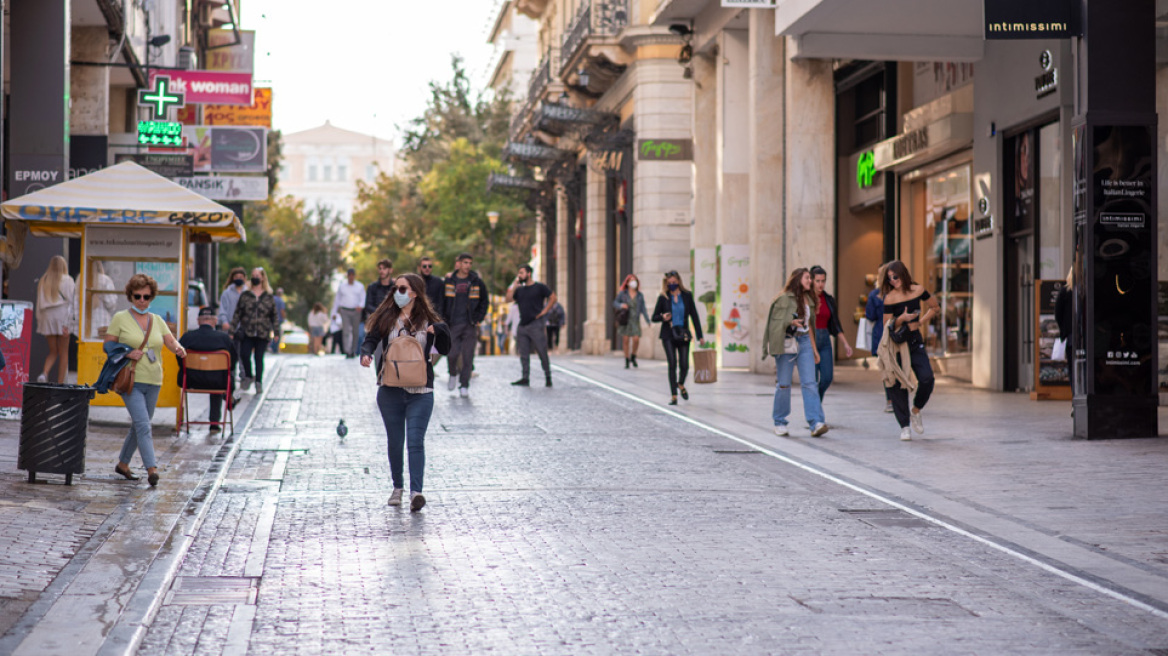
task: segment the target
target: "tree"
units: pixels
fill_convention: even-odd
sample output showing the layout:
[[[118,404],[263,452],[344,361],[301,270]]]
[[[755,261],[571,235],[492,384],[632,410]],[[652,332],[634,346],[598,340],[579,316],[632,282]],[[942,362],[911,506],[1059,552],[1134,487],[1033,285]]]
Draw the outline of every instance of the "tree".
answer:
[[[332,283],[333,275],[344,263],[343,253],[348,240],[343,221],[335,211],[327,207],[318,207],[306,212],[302,201],[286,196],[269,201],[267,224],[272,240],[271,266],[274,274],[271,284],[284,288],[288,305],[287,316],[305,322],[312,305],[319,302],[328,307],[331,303],[333,294]]]

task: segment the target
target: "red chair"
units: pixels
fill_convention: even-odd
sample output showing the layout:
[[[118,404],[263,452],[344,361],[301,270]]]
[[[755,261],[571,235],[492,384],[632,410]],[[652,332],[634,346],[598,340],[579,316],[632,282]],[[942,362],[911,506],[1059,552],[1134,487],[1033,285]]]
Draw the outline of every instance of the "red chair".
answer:
[[[191,425],[202,425],[221,424],[225,422],[197,421],[190,421],[191,414],[189,410],[188,393],[205,394],[223,394],[225,403],[228,421],[226,423],[230,434],[234,433],[234,419],[233,415],[234,405],[232,394],[233,377],[231,373],[231,353],[225,349],[216,351],[187,351],[184,365],[182,386],[181,386],[183,409],[183,425],[189,434]],[[224,372],[227,382],[225,389],[195,389],[188,386],[187,373],[193,370],[207,372]]]

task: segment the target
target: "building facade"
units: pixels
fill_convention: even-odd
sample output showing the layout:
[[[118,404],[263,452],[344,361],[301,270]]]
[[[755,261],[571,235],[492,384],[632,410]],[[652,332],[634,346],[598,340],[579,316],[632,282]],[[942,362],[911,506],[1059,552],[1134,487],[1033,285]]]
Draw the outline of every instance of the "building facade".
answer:
[[[488,33],[487,42],[494,46],[495,50],[491,61],[487,68],[487,86],[497,93],[505,90],[512,99],[526,96],[531,77],[540,60],[538,24],[531,18],[517,10],[515,0],[503,0],[498,3],[495,18]]]
[[[364,134],[339,128],[326,121],[323,126],[285,135],[283,139],[283,159],[279,177],[280,193],[305,201],[306,208],[329,207],[347,223],[351,219],[357,200],[357,181],[373,183],[380,173],[392,174],[395,166],[396,152],[393,142]]]

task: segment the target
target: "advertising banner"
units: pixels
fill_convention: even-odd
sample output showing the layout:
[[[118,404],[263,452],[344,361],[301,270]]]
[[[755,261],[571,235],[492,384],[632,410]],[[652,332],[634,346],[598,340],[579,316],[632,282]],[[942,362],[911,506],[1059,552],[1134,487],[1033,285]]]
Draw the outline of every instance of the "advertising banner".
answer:
[[[716,348],[716,342],[718,334],[717,323],[718,262],[716,248],[696,248],[692,250],[694,278],[692,282],[692,288],[705,339],[702,344],[701,348]]]
[[[30,351],[33,328],[33,303],[24,301],[6,301],[0,304],[0,348],[5,360],[5,367],[0,372],[0,419],[19,419],[21,415],[24,384],[29,381]]]
[[[268,178],[264,176],[222,176],[220,177],[191,177],[175,178],[175,182],[212,200],[219,201],[262,201],[268,198]]]
[[[254,73],[255,32],[248,30],[239,31],[239,43],[236,43],[236,31],[229,29],[213,29],[207,31],[207,42],[208,46],[205,56],[205,70]]]
[[[188,177],[193,175],[193,159],[192,155],[147,153],[143,154],[120,153],[115,156],[115,163],[129,160],[137,163],[147,169],[167,178]]]
[[[240,126],[257,126],[270,128],[272,123],[272,89],[256,87],[254,91],[254,101],[250,106],[228,105],[204,105],[203,110],[203,121],[205,125]]]
[[[201,172],[246,173],[265,173],[267,168],[266,155],[267,129],[262,127],[191,126],[186,126],[183,131],[194,158],[194,171]]]
[[[251,105],[254,99],[252,74],[235,72],[166,70],[161,73],[156,71],[151,74],[150,86],[155,87],[154,78],[162,73],[170,77],[170,90],[184,95],[186,105],[195,104]]]
[[[749,349],[750,323],[750,245],[720,245],[720,335],[719,344],[722,357],[722,367],[749,367],[751,363]]]

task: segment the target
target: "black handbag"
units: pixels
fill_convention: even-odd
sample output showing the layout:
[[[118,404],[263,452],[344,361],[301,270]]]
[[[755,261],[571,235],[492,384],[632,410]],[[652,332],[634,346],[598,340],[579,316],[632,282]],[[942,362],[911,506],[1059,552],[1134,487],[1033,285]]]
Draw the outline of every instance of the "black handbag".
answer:
[[[907,324],[903,324],[892,330],[889,336],[893,343],[902,344],[908,341],[911,332]]]
[[[671,336],[673,344],[678,346],[687,345],[692,340],[692,336],[687,326],[675,326],[671,326]]]
[[[630,318],[630,308],[620,308],[615,310],[615,319],[618,326],[626,326]]]

